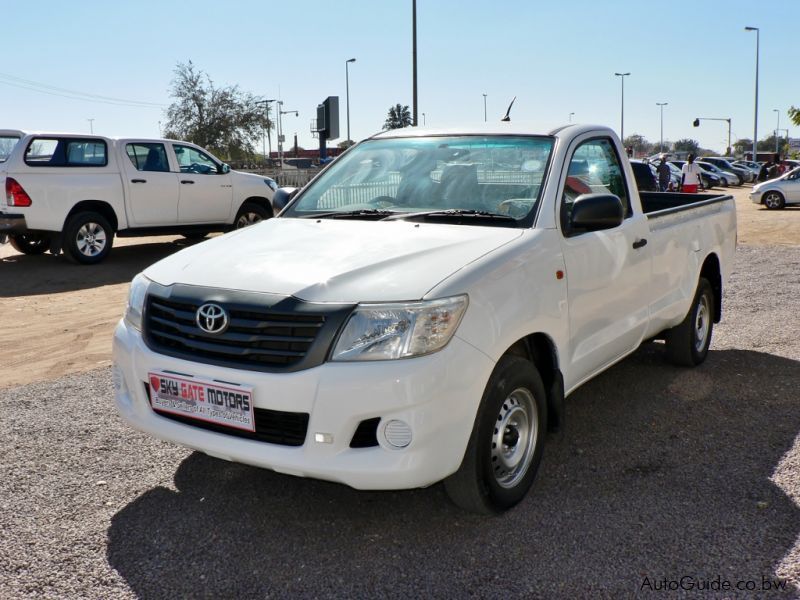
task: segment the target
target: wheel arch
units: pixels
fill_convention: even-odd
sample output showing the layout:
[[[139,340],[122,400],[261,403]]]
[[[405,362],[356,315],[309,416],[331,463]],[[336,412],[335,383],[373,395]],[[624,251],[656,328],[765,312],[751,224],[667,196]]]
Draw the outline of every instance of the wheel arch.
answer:
[[[236,214],[238,215],[242,208],[244,206],[249,203],[258,205],[268,210],[270,214],[270,218],[274,217],[275,213],[271,201],[267,198],[263,196],[249,196],[242,201],[237,209]]]
[[[115,233],[119,228],[119,222],[114,208],[107,202],[99,200],[83,200],[74,205],[67,215],[62,226],[62,233],[67,223],[75,214],[82,212],[95,212],[101,215],[108,220]]]
[[[722,309],[722,278],[719,258],[715,253],[711,253],[705,259],[700,271],[700,277],[708,280],[714,292],[714,322],[719,323],[721,319]]]
[[[535,365],[541,377],[545,387],[547,397],[548,419],[548,431],[560,431],[564,425],[564,386],[563,377],[559,365],[559,360],[557,348],[552,338],[545,333],[537,332],[528,335],[518,340],[505,351],[503,355],[515,355],[530,361]]]

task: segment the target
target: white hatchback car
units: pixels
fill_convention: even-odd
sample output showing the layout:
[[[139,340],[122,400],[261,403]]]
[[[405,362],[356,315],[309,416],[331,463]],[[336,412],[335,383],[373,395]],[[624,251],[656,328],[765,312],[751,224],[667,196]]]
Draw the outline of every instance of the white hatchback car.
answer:
[[[800,168],[796,168],[780,177],[760,183],[754,186],[752,191],[749,196],[752,202],[758,204],[762,204],[768,209],[783,209],[786,205],[793,204],[800,204]]]

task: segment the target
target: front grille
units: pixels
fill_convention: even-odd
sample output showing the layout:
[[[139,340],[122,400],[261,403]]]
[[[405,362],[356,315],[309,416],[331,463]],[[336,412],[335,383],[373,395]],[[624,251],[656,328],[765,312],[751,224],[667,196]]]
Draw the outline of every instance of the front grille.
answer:
[[[229,327],[222,334],[207,334],[198,327],[195,321],[196,310],[205,302],[198,299],[168,298],[149,295],[145,315],[145,334],[148,345],[158,352],[197,361],[256,370],[282,370],[296,365],[304,360],[326,321],[326,315],[300,312],[279,312],[255,305],[219,302],[229,314]]]
[[[258,408],[254,408],[255,432],[245,431],[162,411],[154,408],[154,412],[160,416],[168,419],[202,429],[241,438],[263,442],[288,446],[302,446],[305,441],[309,419],[309,413],[285,412]],[[146,392],[149,399],[149,385],[145,383]]]

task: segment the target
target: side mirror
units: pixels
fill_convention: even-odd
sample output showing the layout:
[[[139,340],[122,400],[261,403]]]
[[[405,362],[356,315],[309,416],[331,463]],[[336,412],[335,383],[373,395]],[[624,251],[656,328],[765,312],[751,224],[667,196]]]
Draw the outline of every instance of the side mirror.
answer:
[[[571,228],[592,231],[614,228],[622,224],[624,217],[624,211],[621,200],[614,194],[595,193],[597,194],[583,194],[576,198],[572,207],[570,223]]]
[[[231,171],[230,167],[227,163],[223,163],[220,167],[219,169],[219,173],[222,174],[227,174]]]
[[[296,194],[299,188],[287,187],[285,188],[279,188],[274,194],[272,201],[273,206],[276,212],[283,210]]]

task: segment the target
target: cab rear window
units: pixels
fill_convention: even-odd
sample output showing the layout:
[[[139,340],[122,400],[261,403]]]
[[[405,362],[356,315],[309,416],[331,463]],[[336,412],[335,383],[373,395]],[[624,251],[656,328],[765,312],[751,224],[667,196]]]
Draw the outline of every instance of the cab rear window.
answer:
[[[70,167],[101,167],[107,165],[107,146],[104,140],[98,139],[52,138],[41,137],[32,139],[29,143],[25,153],[25,163],[31,166]]]

